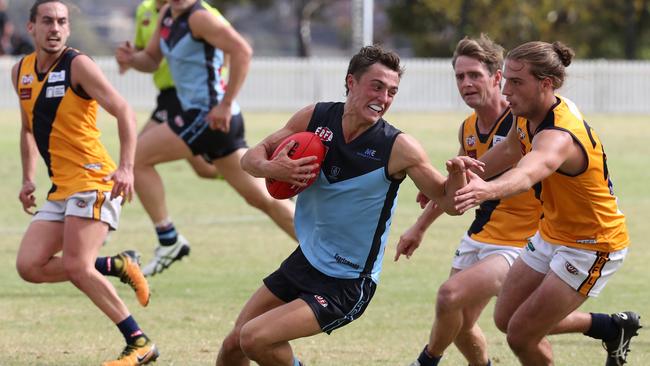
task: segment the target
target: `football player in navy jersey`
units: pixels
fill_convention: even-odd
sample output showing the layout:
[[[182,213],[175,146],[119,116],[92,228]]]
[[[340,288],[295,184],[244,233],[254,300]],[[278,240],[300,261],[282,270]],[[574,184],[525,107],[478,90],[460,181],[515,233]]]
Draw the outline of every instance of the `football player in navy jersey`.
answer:
[[[345,81],[347,99],[344,103],[319,103],[305,107],[292,116],[285,126],[248,151],[242,159],[242,167],[254,176],[265,177],[300,185],[314,176],[314,156],[291,160],[287,154],[294,144],[290,142],[274,159],[268,160],[276,147],[291,134],[304,131],[315,132],[327,147],[327,153],[314,183],[298,195],[294,222],[300,246],[281,264],[279,269],[267,277],[242,310],[231,332],[224,341],[217,359],[217,365],[248,365],[252,359],[260,365],[300,365],[288,341],[324,332],[328,334],[361,316],[372,298],[379,280],[383,255],[400,184],[408,175],[420,190],[444,208],[451,208],[451,200],[446,199],[446,178],[432,167],[424,150],[414,138],[401,132],[382,118],[391,105],[398,90],[402,69],[398,55],[377,46],[366,46],[351,59]],[[448,191],[452,193],[464,184],[463,173],[456,171],[450,175]],[[479,166],[475,160],[465,157],[468,165]]]

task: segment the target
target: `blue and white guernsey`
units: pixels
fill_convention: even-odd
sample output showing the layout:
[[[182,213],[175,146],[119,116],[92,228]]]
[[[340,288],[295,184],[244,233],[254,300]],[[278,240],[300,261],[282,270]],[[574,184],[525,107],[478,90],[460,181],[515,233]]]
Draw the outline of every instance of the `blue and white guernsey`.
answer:
[[[208,11],[198,0],[193,6],[174,20],[169,7],[161,19],[160,40],[160,48],[169,65],[170,70],[177,89],[177,94],[184,111],[195,109],[207,111],[219,102],[223,98],[225,86],[220,76],[220,69],[223,64],[223,51],[214,47],[204,40],[195,38],[191,33],[189,25],[189,18],[195,11]],[[231,109],[233,115],[240,113],[240,107],[234,102]]]
[[[313,185],[299,194],[296,205],[295,226],[301,249],[308,260],[316,269],[331,277],[349,279],[363,277],[369,277],[378,284],[387,239],[397,198],[398,188],[403,179],[392,179],[388,174],[388,163],[395,139],[401,132],[382,118],[361,135],[349,143],[345,142],[342,130],[343,103],[317,103],[307,130],[320,136],[327,149],[327,153],[321,167],[319,176]]]

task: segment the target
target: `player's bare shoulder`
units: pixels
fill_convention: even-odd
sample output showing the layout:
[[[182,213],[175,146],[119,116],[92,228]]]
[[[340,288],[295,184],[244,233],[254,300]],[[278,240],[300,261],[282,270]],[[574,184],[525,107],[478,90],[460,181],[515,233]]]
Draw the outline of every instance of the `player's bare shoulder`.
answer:
[[[405,177],[407,169],[415,165],[426,163],[428,159],[424,150],[420,142],[410,135],[405,133],[400,133],[396,138],[395,142],[391,151],[388,167],[389,175],[394,178],[401,178]]]

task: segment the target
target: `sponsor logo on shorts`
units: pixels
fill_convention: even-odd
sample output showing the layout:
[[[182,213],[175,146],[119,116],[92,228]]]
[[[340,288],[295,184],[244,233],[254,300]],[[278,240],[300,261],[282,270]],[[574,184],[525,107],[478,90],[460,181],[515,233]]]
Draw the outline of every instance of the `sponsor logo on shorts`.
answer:
[[[576,243],[581,244],[596,244],[597,242],[597,240],[595,239],[580,239],[576,240]]]
[[[346,258],[342,257],[337,253],[336,252],[335,257],[336,262],[346,265],[347,265],[355,269],[359,269],[361,267],[357,264],[352,262]]]
[[[571,264],[569,262],[565,262],[565,268],[570,274],[574,275],[578,275],[579,273],[577,269]]]
[[[331,141],[333,137],[333,133],[329,128],[320,126],[316,128],[315,133],[315,134],[319,136],[322,141]]]
[[[177,115],[174,119],[174,123],[179,127],[183,127],[185,123],[184,122],[183,118],[181,116]]]
[[[530,239],[527,242],[526,246],[526,250],[532,252],[534,252],[536,250],[535,247]]]
[[[168,114],[166,110],[160,110],[155,113],[155,117],[161,121],[167,121],[168,117]]]
[[[324,307],[327,307],[328,305],[328,304],[327,300],[322,297],[323,296],[318,295],[314,295],[314,297],[319,304]]]
[[[82,199],[76,201],[76,206],[80,208],[83,208],[87,207],[88,203],[84,200],[80,200]]]
[[[460,256],[460,250],[458,249],[456,250],[454,255],[457,257]]]

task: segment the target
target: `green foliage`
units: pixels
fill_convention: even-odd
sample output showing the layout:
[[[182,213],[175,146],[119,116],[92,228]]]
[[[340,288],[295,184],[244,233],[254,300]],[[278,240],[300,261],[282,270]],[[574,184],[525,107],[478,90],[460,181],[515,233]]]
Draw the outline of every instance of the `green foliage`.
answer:
[[[561,41],[575,48],[578,58],[646,58],[650,47],[648,20],[650,5],[647,0],[466,0],[459,1],[444,0],[409,0],[392,2],[387,10],[394,33],[407,35],[417,57],[450,57],[457,41],[467,35],[476,37],[483,32],[509,49],[525,42],[534,40]]]

